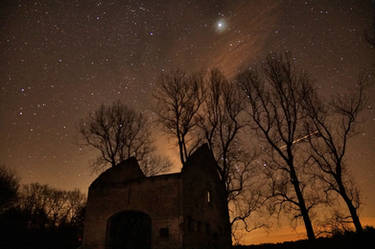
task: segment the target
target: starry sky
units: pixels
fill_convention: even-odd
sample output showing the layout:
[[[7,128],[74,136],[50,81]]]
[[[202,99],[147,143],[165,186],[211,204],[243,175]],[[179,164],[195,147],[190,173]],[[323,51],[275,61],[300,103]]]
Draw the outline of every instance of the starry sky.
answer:
[[[375,49],[364,40],[364,32],[372,27],[374,0],[211,0],[162,0],[158,1],[144,0],[103,1],[85,0],[2,0],[0,7],[0,162],[15,170],[23,183],[38,182],[66,189],[80,188],[84,193],[95,176],[88,167],[90,160],[96,158],[94,152],[81,147],[78,139],[77,124],[79,120],[103,103],[108,104],[118,99],[139,111],[150,113],[152,91],[161,72],[177,68],[192,71],[217,67],[230,78],[246,66],[260,60],[270,52],[291,50],[298,64],[309,72],[324,95],[336,94],[355,84],[359,72],[375,72]],[[369,92],[369,103],[361,118],[360,132],[350,143],[348,161],[353,164],[352,172],[364,196],[364,206],[361,210],[361,216],[375,224],[375,196],[371,193],[375,187],[375,112],[375,91],[373,87]],[[176,159],[177,151],[172,141],[155,130],[159,152]],[[255,242],[270,241],[268,237]]]

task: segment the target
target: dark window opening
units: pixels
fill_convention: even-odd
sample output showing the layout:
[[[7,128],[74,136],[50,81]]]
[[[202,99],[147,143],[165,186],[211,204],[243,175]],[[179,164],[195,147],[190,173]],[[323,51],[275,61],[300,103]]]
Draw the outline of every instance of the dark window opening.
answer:
[[[165,238],[169,238],[169,229],[167,228],[160,228],[160,232],[159,230],[160,234],[160,237]]]
[[[214,240],[217,240],[218,238],[218,233],[216,231],[213,235]]]
[[[198,221],[197,224],[197,231],[200,232],[201,230],[201,222]]]
[[[190,232],[193,231],[193,222],[191,217],[189,215],[187,218],[188,231]]]
[[[209,234],[210,234],[211,230],[210,232],[210,224],[206,223],[206,233]]]

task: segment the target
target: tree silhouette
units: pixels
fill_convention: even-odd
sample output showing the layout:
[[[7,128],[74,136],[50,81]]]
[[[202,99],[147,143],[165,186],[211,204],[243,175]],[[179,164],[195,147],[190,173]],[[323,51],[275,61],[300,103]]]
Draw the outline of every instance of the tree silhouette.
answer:
[[[157,102],[157,113],[161,124],[168,134],[175,136],[178,142],[180,156],[180,160],[183,165],[190,154],[200,143],[207,142],[217,162],[217,171],[225,190],[226,205],[231,217],[229,224],[234,228],[234,224],[239,221],[243,222],[247,231],[261,226],[256,225],[248,228],[246,220],[259,206],[260,194],[257,188],[250,189],[250,178],[255,177],[254,171],[250,166],[255,157],[255,153],[249,153],[244,150],[239,138],[240,132],[244,125],[240,118],[243,108],[243,101],[234,82],[230,81],[217,69],[212,69],[207,76],[202,73],[188,75],[184,72],[178,70],[161,76],[157,90],[154,96]]]
[[[2,236],[0,243],[0,248],[78,248],[82,235],[84,207],[86,197],[77,190],[69,191],[61,190],[37,183],[31,184],[23,185],[18,192],[17,202],[9,208],[0,214],[0,229]]]
[[[7,168],[3,165],[0,165],[0,213],[4,211],[8,208],[10,207],[16,202],[18,195],[19,182],[16,176],[11,170]]]
[[[146,117],[142,113],[138,113],[118,101],[108,106],[102,105],[93,113],[91,113],[79,123],[79,130],[85,145],[95,149],[101,153],[93,165],[95,169],[100,169],[108,165],[112,167],[134,155],[139,161],[141,161],[146,158],[153,150],[151,136],[151,134]]]
[[[244,107],[244,100],[241,98],[240,93],[234,82],[229,80],[217,68],[210,71],[205,84],[205,91],[206,95],[199,112],[199,120],[198,124],[204,141],[207,142],[214,155],[217,165],[217,170],[225,190],[225,195],[230,215],[230,224],[232,228],[232,234],[234,233],[235,223],[239,221],[243,222],[246,230],[250,231],[252,229],[261,227],[261,225],[256,225],[249,227],[246,220],[260,205],[260,193],[258,188],[254,188],[254,179],[256,176],[252,163],[256,157],[256,153],[250,153],[246,151],[240,138],[241,132],[245,125],[241,117]]]
[[[348,147],[348,141],[355,133],[355,128],[358,122],[358,116],[364,109],[366,101],[366,97],[365,92],[368,85],[365,78],[361,77],[358,82],[357,89],[346,94],[337,95],[329,102],[320,100],[315,96],[306,96],[305,101],[305,107],[310,120],[306,125],[307,133],[317,132],[317,137],[313,138],[308,138],[311,150],[311,159],[320,169],[319,179],[324,183],[327,191],[333,191],[339,195],[344,201],[348,208],[352,220],[357,232],[362,232],[363,230],[357,211],[360,205],[360,197],[359,190],[354,183],[344,157]]]
[[[29,220],[28,222],[31,227],[43,228],[44,227],[58,227],[63,224],[70,223],[78,214],[84,205],[86,197],[78,190],[68,191],[55,189],[47,185],[42,185],[38,183],[31,183],[23,186],[20,192],[20,198],[18,203],[19,207],[27,215]]]
[[[165,172],[171,169],[172,165],[172,162],[167,157],[153,154],[149,154],[151,155],[146,156],[141,165],[140,165],[142,170],[146,177],[147,176],[151,176],[160,174]]]
[[[268,171],[271,181],[271,192],[269,198],[281,208],[286,207],[290,210],[295,210],[299,213],[296,217],[302,216],[304,223],[308,239],[315,239],[315,236],[309,213],[314,204],[308,205],[305,199],[305,185],[301,180],[304,174],[300,171],[304,164],[298,164],[296,160],[297,156],[297,150],[296,141],[304,136],[304,121],[306,117],[303,106],[303,100],[314,92],[307,74],[302,71],[297,70],[289,54],[271,54],[266,59],[260,70],[251,68],[238,75],[237,80],[245,96],[244,97],[248,103],[247,114],[251,126],[263,140],[265,147],[270,147],[270,152],[273,156],[273,162],[264,165]]]
[[[163,73],[159,78],[156,90],[153,96],[156,101],[155,113],[157,114],[159,122],[166,133],[175,137],[178,145],[181,164],[184,165],[188,157],[195,148],[199,145],[199,141],[194,140],[194,136],[193,134],[197,127],[197,113],[204,99],[203,74],[199,73],[190,75],[180,70],[176,70],[168,73]]]

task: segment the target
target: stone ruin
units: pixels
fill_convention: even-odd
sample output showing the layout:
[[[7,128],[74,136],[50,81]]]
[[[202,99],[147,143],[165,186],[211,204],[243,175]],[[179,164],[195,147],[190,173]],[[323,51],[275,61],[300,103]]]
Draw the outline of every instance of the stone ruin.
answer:
[[[224,187],[219,179],[214,158],[207,145],[203,145],[194,152],[188,160],[186,164],[179,173],[146,177],[141,170],[136,159],[131,158],[105,171],[94,180],[89,188],[82,249],[144,249],[148,248],[159,249],[175,249],[179,248],[194,249],[207,249],[211,248],[224,249],[231,248],[231,238],[228,212],[224,196]]]

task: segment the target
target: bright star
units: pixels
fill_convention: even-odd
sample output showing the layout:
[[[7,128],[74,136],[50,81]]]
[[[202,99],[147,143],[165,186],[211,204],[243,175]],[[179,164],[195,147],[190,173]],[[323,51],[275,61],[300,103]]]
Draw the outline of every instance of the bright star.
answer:
[[[216,27],[215,27],[217,32],[220,33],[226,30],[227,26],[227,22],[226,24],[225,20],[221,19],[216,22]]]

